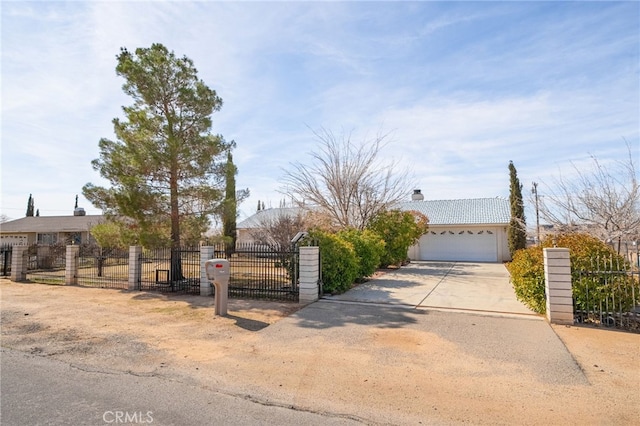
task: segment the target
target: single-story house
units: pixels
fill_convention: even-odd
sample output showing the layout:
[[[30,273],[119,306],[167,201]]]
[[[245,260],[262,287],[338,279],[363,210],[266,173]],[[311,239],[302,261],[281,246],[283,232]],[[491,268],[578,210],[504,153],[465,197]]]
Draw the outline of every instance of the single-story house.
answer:
[[[295,207],[271,208],[260,210],[256,213],[240,222],[236,226],[236,244],[253,244],[257,242],[255,236],[256,230],[266,225],[276,223],[280,217],[294,217],[302,213],[302,209]]]
[[[402,210],[413,210],[424,214],[429,220],[429,231],[419,239],[418,243],[410,248],[408,254],[411,260],[467,261],[498,262],[510,260],[507,236],[507,229],[511,219],[509,200],[502,198],[480,198],[474,199],[413,201],[401,203],[398,207]]]
[[[416,211],[425,215],[429,220],[429,229],[408,252],[408,257],[413,260],[462,261],[501,262],[510,260],[507,237],[507,230],[510,220],[510,209],[509,200],[504,198],[490,198],[443,200],[422,200],[418,190],[416,196],[410,201],[399,203],[397,208],[406,211]],[[297,215],[300,210],[295,208],[277,209],[264,209],[237,224],[238,243],[253,243],[252,231],[267,221],[272,220],[280,215]]]
[[[104,222],[105,218],[101,215],[79,215],[69,216],[42,216],[24,217],[20,219],[5,222],[0,225],[0,245],[20,245],[43,244],[83,244],[91,241],[91,237],[89,233],[90,228],[99,223]]]

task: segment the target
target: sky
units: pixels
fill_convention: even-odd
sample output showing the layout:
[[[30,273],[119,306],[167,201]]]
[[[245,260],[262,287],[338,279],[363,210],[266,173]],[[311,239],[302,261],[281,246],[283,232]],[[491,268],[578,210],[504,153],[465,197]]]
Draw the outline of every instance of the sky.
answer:
[[[72,215],[76,196],[89,215],[102,213],[82,197],[81,189],[87,182],[109,186],[90,165],[99,156],[98,141],[102,138],[114,139],[112,119],[123,116],[121,108],[134,102],[122,92],[123,79],[115,74],[116,57],[122,46],[130,50],[160,42],[178,55],[192,58],[201,79],[223,99],[223,108],[214,114],[212,131],[238,143],[233,158],[238,169],[237,188],[249,188],[251,195],[240,207],[240,221],[255,212],[259,200],[272,207],[280,206],[283,172],[293,163],[307,164],[319,143],[313,132],[323,128],[361,143],[383,133],[388,141],[381,153],[381,161],[394,161],[413,176],[406,198],[418,187],[428,200],[509,196],[509,161],[513,161],[523,187],[528,223],[535,217],[529,198],[533,181],[539,183],[538,192],[552,191],[557,176],[568,176],[589,164],[592,155],[605,164],[626,159],[629,145],[632,157],[640,165],[640,2],[484,2],[277,2],[1,1],[1,185],[0,214],[15,219],[24,217],[30,193],[41,216]]]

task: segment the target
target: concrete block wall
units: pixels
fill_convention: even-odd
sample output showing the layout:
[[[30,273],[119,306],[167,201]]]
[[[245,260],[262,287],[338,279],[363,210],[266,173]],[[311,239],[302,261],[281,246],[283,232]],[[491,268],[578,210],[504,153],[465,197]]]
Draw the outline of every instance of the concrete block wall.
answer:
[[[319,251],[319,247],[300,247],[299,260],[299,302],[305,304],[311,303],[317,301],[319,298],[320,261]]]
[[[129,251],[129,267],[128,286],[128,290],[140,290],[140,281],[142,270],[141,258],[142,252],[142,246],[130,246]]]
[[[574,320],[570,259],[569,254],[569,249],[563,248],[546,248],[543,250],[544,256],[545,288],[546,296],[546,316],[549,322],[556,324],[573,324]]]
[[[78,281],[77,274],[78,276],[79,258],[79,253],[80,247],[76,245],[66,245],[65,263],[65,285],[76,285]]]
[[[13,246],[12,251],[12,256],[11,263],[12,261],[11,272],[11,281],[17,282],[26,281],[27,272],[28,266],[28,246]]]
[[[215,247],[211,246],[202,246],[200,249],[200,261],[201,265],[200,286],[200,296],[209,296],[213,295],[213,289],[212,284],[207,278],[205,264],[206,261],[214,258],[215,254]]]

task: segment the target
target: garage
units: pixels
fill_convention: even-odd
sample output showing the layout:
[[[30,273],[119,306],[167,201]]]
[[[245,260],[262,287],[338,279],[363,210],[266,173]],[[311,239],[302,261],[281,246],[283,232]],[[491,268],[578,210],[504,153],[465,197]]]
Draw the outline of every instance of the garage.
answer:
[[[493,198],[446,200],[423,200],[420,191],[415,190],[411,201],[399,204],[400,210],[420,213],[428,219],[429,228],[427,233],[420,238],[417,243],[409,249],[408,256],[413,260],[488,262],[501,262],[511,260],[507,240],[507,230],[510,220],[510,209],[509,200],[502,198]]]
[[[498,243],[496,230],[452,227],[443,229],[432,230],[421,237],[418,244],[419,248],[419,256],[420,260],[458,261],[471,261],[494,262],[498,261]]]

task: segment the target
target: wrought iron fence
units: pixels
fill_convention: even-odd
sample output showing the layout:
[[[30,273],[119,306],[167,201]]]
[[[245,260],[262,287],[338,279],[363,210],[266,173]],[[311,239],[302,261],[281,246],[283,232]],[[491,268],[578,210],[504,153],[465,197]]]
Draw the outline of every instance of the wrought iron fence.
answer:
[[[65,280],[66,252],[66,246],[62,244],[46,245],[41,245],[35,244],[28,247],[27,280],[44,283],[55,284],[64,284]]]
[[[107,248],[94,245],[85,245],[80,245],[79,254],[77,276],[78,285],[106,288],[128,289],[129,262],[129,250],[118,248]]]
[[[190,248],[173,249],[169,248],[155,249],[144,249],[140,257],[141,266],[140,285],[140,290],[146,290],[166,292],[182,292],[192,294],[200,294],[200,274],[201,270],[200,261],[200,247]]]
[[[247,298],[292,301],[298,301],[299,293],[298,279],[299,275],[299,253],[297,247],[293,246],[282,247],[274,245],[254,244],[239,244],[234,248],[221,244],[215,246],[215,256],[228,259],[230,263],[230,269],[229,298]]]
[[[591,269],[573,271],[572,281],[574,302],[574,317],[576,322],[620,328],[640,332],[640,272],[627,262],[613,257],[593,259]]]
[[[10,276],[11,272],[12,253],[13,245],[9,244],[0,245],[0,276]]]

